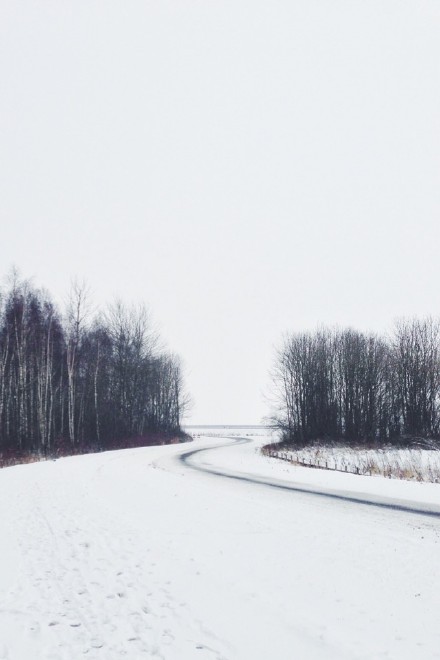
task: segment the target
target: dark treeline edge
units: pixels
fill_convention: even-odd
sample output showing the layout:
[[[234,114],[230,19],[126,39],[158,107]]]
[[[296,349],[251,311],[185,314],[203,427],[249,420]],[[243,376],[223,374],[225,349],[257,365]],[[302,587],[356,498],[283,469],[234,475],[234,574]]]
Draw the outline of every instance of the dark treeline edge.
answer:
[[[314,332],[289,333],[277,352],[272,375],[275,386],[275,410],[272,421],[279,430],[283,441],[300,445],[330,441],[356,445],[387,444],[406,445],[416,443],[435,446],[440,437],[440,324],[437,319],[399,319],[389,337],[383,337],[354,330],[322,328]]]
[[[113,303],[104,313],[90,314],[86,286],[73,285],[66,312],[62,317],[47,293],[14,276],[7,288],[0,291],[0,452],[3,459],[7,456],[25,456],[32,452],[51,455],[155,443],[184,437],[180,426],[187,400],[184,394],[182,372],[179,357],[160,349],[160,342],[144,307],[128,307],[120,302]]]

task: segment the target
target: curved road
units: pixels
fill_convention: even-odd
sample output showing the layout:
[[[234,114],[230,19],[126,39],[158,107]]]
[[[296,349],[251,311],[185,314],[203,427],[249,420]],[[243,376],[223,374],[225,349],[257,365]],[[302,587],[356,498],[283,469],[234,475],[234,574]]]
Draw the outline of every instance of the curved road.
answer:
[[[426,516],[440,517],[440,504],[428,503],[421,506],[416,503],[402,501],[396,498],[387,497],[373,494],[358,494],[347,491],[339,491],[322,488],[318,489],[276,478],[250,473],[234,471],[221,465],[207,465],[195,459],[212,452],[223,445],[216,445],[212,447],[206,447],[185,451],[179,455],[179,461],[187,467],[202,472],[233,480],[262,485],[286,491],[327,498],[340,501],[376,507]],[[252,438],[225,436],[226,440],[233,440],[235,445],[247,444],[253,442]]]

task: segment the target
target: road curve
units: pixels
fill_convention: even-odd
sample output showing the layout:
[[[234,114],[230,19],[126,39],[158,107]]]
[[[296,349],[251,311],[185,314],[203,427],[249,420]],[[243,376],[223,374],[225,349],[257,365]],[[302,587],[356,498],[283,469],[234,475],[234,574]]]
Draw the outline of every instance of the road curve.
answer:
[[[294,493],[298,493],[350,503],[426,516],[440,518],[440,504],[428,503],[422,505],[384,496],[323,488],[318,489],[289,481],[245,472],[238,472],[222,466],[209,466],[201,464],[194,460],[196,457],[227,445],[216,444],[212,447],[206,447],[185,451],[178,456],[179,462],[190,469],[224,478],[265,486]],[[252,438],[224,436],[224,440],[234,440],[236,446],[252,442]]]

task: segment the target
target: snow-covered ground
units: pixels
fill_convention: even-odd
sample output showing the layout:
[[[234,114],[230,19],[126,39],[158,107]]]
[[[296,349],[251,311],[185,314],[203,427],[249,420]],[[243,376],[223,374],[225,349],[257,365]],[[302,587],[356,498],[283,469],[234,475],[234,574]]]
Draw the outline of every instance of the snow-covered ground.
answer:
[[[186,445],[127,450],[8,468],[0,471],[0,512],[2,523],[0,542],[0,658],[11,660],[77,660],[83,657],[99,660],[157,658],[168,660],[254,660],[390,658],[440,658],[440,574],[438,567],[440,547],[440,518],[358,504],[216,475],[199,468],[324,490],[352,493],[365,480],[378,498],[403,499],[417,507],[440,506],[440,485],[408,483],[301,468],[258,455],[256,450],[266,439],[260,434],[251,442],[202,437]],[[222,444],[226,446],[191,455],[183,463],[178,455]],[[223,429],[217,435],[230,435],[235,432]]]
[[[304,464],[333,470],[346,471],[363,475],[380,475],[400,479],[440,483],[440,451],[417,448],[396,448],[388,447],[377,449],[370,449],[334,446],[314,446],[291,450],[275,448],[271,451],[281,458],[299,464]]]

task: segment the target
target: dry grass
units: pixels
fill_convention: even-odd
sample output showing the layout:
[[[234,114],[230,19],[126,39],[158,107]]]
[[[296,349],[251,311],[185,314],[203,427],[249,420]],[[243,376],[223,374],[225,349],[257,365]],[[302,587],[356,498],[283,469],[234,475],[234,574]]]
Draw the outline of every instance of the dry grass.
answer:
[[[263,447],[263,453],[298,465],[346,472],[363,475],[376,475],[391,478],[412,481],[440,483],[440,451],[433,449],[411,448],[400,449],[394,448],[370,449],[336,446],[318,446],[296,449],[274,445]]]

